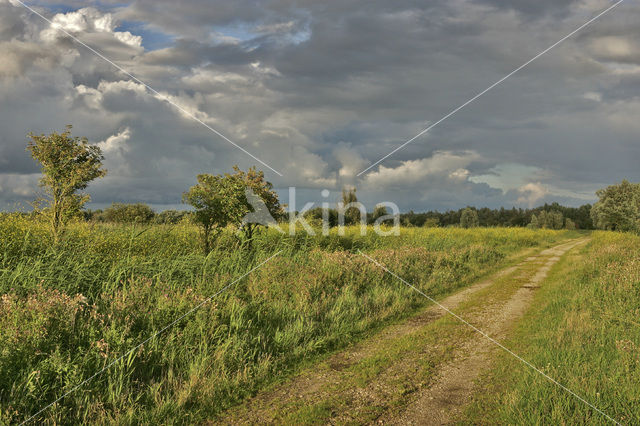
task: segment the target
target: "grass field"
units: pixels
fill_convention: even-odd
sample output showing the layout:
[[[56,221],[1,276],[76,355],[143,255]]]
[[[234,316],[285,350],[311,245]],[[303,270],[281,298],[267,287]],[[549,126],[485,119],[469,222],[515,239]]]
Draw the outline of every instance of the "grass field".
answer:
[[[591,403],[598,409],[621,424],[640,424],[640,396],[638,389],[640,378],[640,237],[631,234],[595,232],[590,244],[562,261],[536,296],[532,309],[520,323],[514,334],[506,344],[535,365],[542,367],[544,372]],[[479,382],[484,388],[466,414],[466,421],[487,424],[610,424],[611,420],[506,354],[501,354],[495,361],[493,369]]]
[[[345,236],[284,236],[275,232],[261,233],[250,252],[241,248],[233,234],[225,233],[208,257],[200,253],[196,228],[189,224],[144,227],[74,224],[59,245],[54,245],[45,227],[13,214],[0,217],[0,387],[0,423],[22,422],[106,366],[275,253],[281,253],[223,293],[40,414],[37,421],[62,424],[85,422],[136,424],[141,423],[193,423],[215,418],[220,412],[326,354],[339,349],[396,320],[406,317],[428,303],[356,253],[358,249],[367,252],[435,298],[446,295],[506,263],[513,254],[530,247],[545,247],[569,235],[564,231],[509,229],[406,228],[399,237],[359,236],[356,229],[348,229]]]

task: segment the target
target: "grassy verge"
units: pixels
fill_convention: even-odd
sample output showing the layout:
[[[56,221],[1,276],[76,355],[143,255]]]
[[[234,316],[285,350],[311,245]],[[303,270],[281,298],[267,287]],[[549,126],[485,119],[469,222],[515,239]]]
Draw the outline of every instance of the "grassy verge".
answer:
[[[567,387],[619,422],[629,424],[640,424],[640,398],[637,391],[640,380],[640,325],[637,317],[640,311],[640,238],[632,235],[599,232],[593,234],[593,241],[581,250],[569,255],[558,264],[537,294],[532,310],[521,320],[513,336],[506,345]],[[491,372],[481,379],[482,391],[478,393],[463,422],[491,424],[604,424],[611,423],[606,417],[508,355],[500,354]]]
[[[435,297],[449,292],[523,248],[548,245],[568,235],[562,232],[515,229],[404,229],[400,237],[359,236],[356,229],[349,229],[345,236],[282,236],[276,232],[261,234],[250,253],[240,248],[232,234],[224,234],[214,252],[204,257],[198,250],[197,229],[188,225],[141,227],[76,225],[70,229],[61,245],[53,246],[44,228],[17,217],[0,217],[1,258],[0,273],[0,423],[19,423],[183,314],[278,250],[283,253],[184,320],[43,413],[39,421],[62,424],[82,422],[116,423],[194,423],[212,417],[312,358],[335,350],[361,338],[372,329],[406,315],[426,303],[409,290],[400,289],[390,276],[353,252],[358,248],[367,251]]]

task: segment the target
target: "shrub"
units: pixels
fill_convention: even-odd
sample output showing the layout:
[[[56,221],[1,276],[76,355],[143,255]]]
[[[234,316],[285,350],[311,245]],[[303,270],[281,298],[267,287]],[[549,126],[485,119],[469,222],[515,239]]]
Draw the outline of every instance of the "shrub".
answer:
[[[105,209],[103,215],[106,221],[118,223],[149,223],[154,218],[155,214],[153,210],[148,205],[141,203],[132,204],[114,203],[109,208]]]
[[[174,210],[166,210],[155,215],[153,222],[157,224],[177,224],[186,219],[191,215],[191,212],[186,211]]]

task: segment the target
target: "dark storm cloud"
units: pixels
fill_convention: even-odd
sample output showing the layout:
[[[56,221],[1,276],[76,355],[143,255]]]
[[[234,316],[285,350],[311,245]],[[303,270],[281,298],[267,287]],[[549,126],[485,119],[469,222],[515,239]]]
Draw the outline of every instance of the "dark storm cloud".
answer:
[[[569,8],[579,3],[579,0],[537,0],[533,1],[529,0],[474,0],[478,3],[481,3],[493,6],[498,10],[512,9],[520,13],[529,17],[540,17],[547,14],[568,14]]]
[[[82,5],[40,2],[42,12],[193,114],[285,174],[284,179],[267,172],[276,185],[338,190],[344,184],[357,184],[359,196],[368,202],[395,201],[404,208],[454,208],[466,205],[511,206],[561,199],[577,205],[597,187],[624,178],[639,180],[637,144],[640,76],[637,35],[638,5],[624,4],[508,80],[359,179],[354,175],[611,4],[605,1],[506,1],[496,0],[327,2],[274,0],[233,2],[144,0],[126,3],[96,1],[90,9],[75,10]],[[162,205],[178,203],[182,192],[199,172],[228,172],[234,163],[246,168],[256,162],[79,45],[23,9],[0,1],[0,97],[3,107],[0,117],[0,198],[5,205],[28,196],[37,181],[37,168],[24,150],[26,133],[59,130],[71,122],[76,133],[102,145],[110,175],[90,188],[95,202],[142,201]],[[121,28],[149,28],[149,34],[162,34],[165,47],[148,51],[143,40]]]
[[[9,40],[23,35],[26,28],[26,23],[21,17],[22,12],[13,6],[7,3],[0,3],[0,40]]]

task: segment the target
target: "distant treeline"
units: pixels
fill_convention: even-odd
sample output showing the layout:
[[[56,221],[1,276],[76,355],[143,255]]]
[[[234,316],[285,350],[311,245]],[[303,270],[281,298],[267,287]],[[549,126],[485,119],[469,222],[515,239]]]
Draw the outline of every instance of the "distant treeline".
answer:
[[[592,206],[588,204],[575,208],[562,206],[556,202],[531,209],[514,208],[508,209],[503,208],[497,209],[468,207],[445,212],[431,211],[420,213],[410,212],[401,214],[401,224],[405,226],[414,226],[418,227],[427,226],[451,226],[460,224],[463,211],[468,208],[478,213],[479,226],[488,227],[502,226],[507,227],[525,227],[532,223],[533,216],[539,217],[554,213],[560,213],[564,219],[570,219],[575,225],[577,229],[595,229],[590,214]]]
[[[468,207],[444,212],[432,211],[417,213],[412,211],[400,214],[400,221],[403,226],[428,227],[436,227],[458,226],[461,222],[461,217],[467,208],[477,213],[478,225],[484,227],[523,227],[530,226],[533,217],[540,218],[546,216],[560,213],[564,219],[568,219],[573,222],[578,229],[594,229],[590,213],[592,206],[588,204],[575,208],[562,206],[557,203],[553,203],[530,209],[515,208],[507,209],[503,208],[497,209]],[[148,205],[141,203],[130,204],[114,203],[111,207],[101,210],[87,210],[83,212],[84,219],[88,221],[118,223],[173,224],[190,220],[191,212],[178,210],[167,210],[157,213]],[[309,222],[313,223],[321,218],[321,209],[317,208],[309,211],[307,215]],[[331,208],[328,215],[330,226],[338,226],[337,210]],[[378,216],[374,213],[368,215],[368,222],[373,223]]]
[[[143,203],[128,204],[122,203],[113,203],[111,206],[103,210],[102,209],[92,210],[90,209],[83,211],[83,217],[86,221],[120,223],[141,223],[148,224],[152,223],[159,224],[176,224],[184,220],[190,220],[191,212],[182,210],[167,210],[157,213],[149,206]]]

